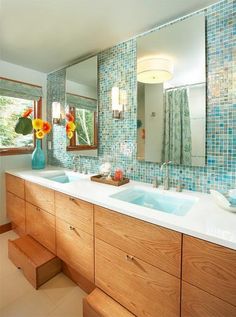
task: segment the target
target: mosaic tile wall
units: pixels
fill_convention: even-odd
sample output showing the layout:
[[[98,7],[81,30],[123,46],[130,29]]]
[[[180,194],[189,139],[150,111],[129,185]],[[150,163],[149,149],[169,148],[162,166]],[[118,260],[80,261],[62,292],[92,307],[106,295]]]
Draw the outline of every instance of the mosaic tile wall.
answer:
[[[236,33],[236,0],[225,0],[206,9],[207,31],[207,67],[208,89],[207,116],[207,150],[206,167],[170,166],[171,185],[175,186],[181,179],[187,189],[207,192],[211,188],[226,190],[236,186],[236,53],[235,37]],[[91,172],[98,172],[98,167],[112,152],[112,161],[113,167],[120,166],[126,171],[126,175],[132,179],[147,182],[151,182],[156,175],[161,181],[160,164],[136,161],[136,114],[137,110],[136,89],[136,38],[118,45],[99,54],[99,154],[97,158],[82,157],[82,164],[86,164]],[[64,128],[55,126],[51,138],[53,142],[53,149],[48,151],[48,162],[52,165],[58,165],[66,167],[72,167],[72,155],[65,152],[66,142]],[[129,111],[125,113],[125,120],[117,121],[112,119],[111,106],[111,88],[116,85],[127,90]],[[64,102],[64,95],[65,83],[64,70],[48,75],[48,106],[54,100]],[[47,112],[50,119],[50,106]]]

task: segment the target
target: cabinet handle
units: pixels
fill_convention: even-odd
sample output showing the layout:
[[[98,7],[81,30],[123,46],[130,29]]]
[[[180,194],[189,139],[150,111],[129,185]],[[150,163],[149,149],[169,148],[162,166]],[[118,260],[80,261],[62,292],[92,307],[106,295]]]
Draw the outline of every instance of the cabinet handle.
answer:
[[[38,207],[35,208],[37,209],[35,210],[40,211],[40,208]]]
[[[126,260],[129,261],[133,261],[134,260],[134,256],[126,255]]]
[[[69,228],[71,230],[75,231],[75,227],[74,227],[70,225]]]
[[[79,204],[75,198],[71,197],[69,197],[69,200],[76,204],[78,207],[79,205]]]

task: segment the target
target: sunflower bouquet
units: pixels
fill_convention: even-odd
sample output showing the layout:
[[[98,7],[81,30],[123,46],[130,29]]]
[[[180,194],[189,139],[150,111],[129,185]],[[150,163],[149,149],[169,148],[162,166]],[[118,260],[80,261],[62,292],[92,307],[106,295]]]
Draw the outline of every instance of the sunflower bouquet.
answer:
[[[50,123],[39,118],[33,119],[29,116],[31,115],[33,110],[30,108],[24,112],[18,120],[15,127],[15,131],[16,133],[26,135],[32,133],[33,129],[35,130],[35,135],[37,139],[42,139],[47,134],[51,131],[51,127]]]

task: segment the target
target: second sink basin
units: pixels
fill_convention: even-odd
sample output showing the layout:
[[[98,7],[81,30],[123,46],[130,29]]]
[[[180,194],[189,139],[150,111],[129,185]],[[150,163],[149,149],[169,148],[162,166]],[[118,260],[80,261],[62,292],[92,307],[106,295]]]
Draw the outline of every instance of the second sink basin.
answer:
[[[163,193],[159,191],[154,192],[141,189],[137,188],[131,188],[133,189],[128,189],[112,195],[110,197],[114,198],[130,203],[156,210],[175,215],[182,216],[186,215],[187,213],[196,202],[198,198],[191,197],[187,197],[184,195],[179,194]]]

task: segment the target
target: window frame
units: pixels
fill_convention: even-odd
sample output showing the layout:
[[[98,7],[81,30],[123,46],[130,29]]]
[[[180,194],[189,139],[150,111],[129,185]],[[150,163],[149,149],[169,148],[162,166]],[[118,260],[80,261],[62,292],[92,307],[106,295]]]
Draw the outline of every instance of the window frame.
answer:
[[[0,150],[0,156],[20,155],[25,154],[30,154],[34,151],[36,142],[35,134],[34,133],[33,142],[33,146],[27,147],[20,147],[2,148]],[[38,101],[34,100],[34,114],[38,115],[37,116],[37,118],[42,118],[42,97],[40,97],[40,98]],[[6,78],[1,77],[1,78],[6,79],[13,82],[24,84],[26,84],[30,86],[42,88],[42,87],[37,85],[31,84],[24,82],[13,80]]]
[[[94,112],[94,144],[92,145],[86,145],[88,144],[80,145],[76,144],[76,134],[75,132],[73,136],[70,140],[69,144],[66,149],[68,150],[66,151],[73,151],[90,150],[94,150],[98,149],[98,119],[97,112],[98,111]],[[73,106],[69,106],[69,113],[73,115],[74,119],[75,117],[75,107]],[[91,99],[90,97],[89,99]]]

